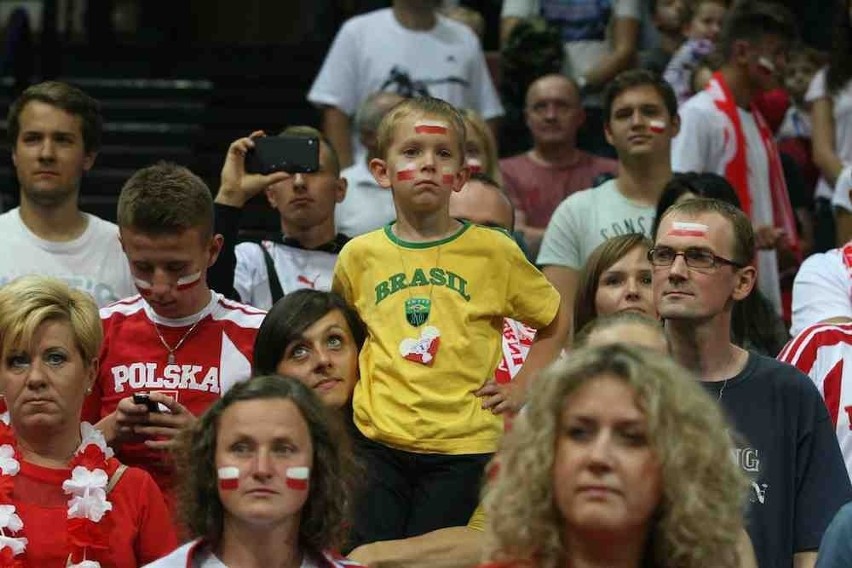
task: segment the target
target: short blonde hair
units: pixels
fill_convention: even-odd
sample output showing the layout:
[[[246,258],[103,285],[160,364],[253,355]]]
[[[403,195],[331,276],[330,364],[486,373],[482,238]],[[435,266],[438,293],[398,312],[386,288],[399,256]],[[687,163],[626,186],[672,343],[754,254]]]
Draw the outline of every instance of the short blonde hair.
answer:
[[[459,142],[460,160],[464,161],[464,152],[466,140],[466,128],[463,116],[454,106],[441,99],[430,97],[418,97],[403,100],[389,111],[380,122],[377,133],[377,156],[382,159],[387,159],[387,153],[394,141],[397,126],[401,120],[414,116],[419,117],[440,118],[448,121]]]
[[[32,275],[18,278],[0,288],[0,350],[4,359],[17,350],[31,348],[34,336],[39,326],[48,321],[63,321],[69,324],[78,349],[86,365],[98,357],[103,337],[103,332],[98,310],[94,301],[88,294],[72,288],[62,280],[43,276]]]
[[[626,382],[635,392],[635,402],[646,418],[650,445],[661,465],[662,496],[649,528],[649,542],[642,566],[676,566],[680,568],[719,568],[739,565],[738,544],[742,527],[742,515],[748,481],[733,459],[733,446],[722,411],[691,374],[666,357],[619,344],[573,351],[569,359],[553,366],[538,378],[530,401],[505,438],[498,456],[499,468],[490,488],[486,488],[485,507],[488,523],[486,530],[486,558],[499,562],[526,562],[542,568],[564,566],[568,555],[564,519],[555,506],[553,486],[554,449],[561,426],[561,416],[573,393],[605,374]]]
[[[497,150],[497,145],[491,130],[483,118],[476,111],[469,109],[464,109],[462,113],[466,127],[482,140],[484,145],[483,152],[483,166],[482,171],[497,182],[502,184],[502,178],[499,166],[499,158]],[[466,134],[466,140],[471,137]]]

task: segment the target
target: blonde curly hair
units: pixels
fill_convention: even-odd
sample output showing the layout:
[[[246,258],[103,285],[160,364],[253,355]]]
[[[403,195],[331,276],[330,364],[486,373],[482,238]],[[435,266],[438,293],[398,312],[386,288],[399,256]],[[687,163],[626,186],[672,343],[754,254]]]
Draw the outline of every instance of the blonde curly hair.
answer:
[[[661,465],[662,497],[651,523],[643,566],[690,568],[732,567],[739,564],[738,546],[748,481],[732,458],[733,445],[721,409],[704,391],[690,373],[667,358],[620,344],[574,351],[567,360],[556,364],[538,378],[531,399],[504,440],[499,454],[497,474],[485,491],[485,507],[487,519],[485,555],[491,561],[545,567],[564,566],[569,553],[564,540],[565,522],[554,501],[553,482],[554,451],[563,411],[574,392],[603,375],[614,376],[635,389],[637,406],[646,415],[649,441]]]

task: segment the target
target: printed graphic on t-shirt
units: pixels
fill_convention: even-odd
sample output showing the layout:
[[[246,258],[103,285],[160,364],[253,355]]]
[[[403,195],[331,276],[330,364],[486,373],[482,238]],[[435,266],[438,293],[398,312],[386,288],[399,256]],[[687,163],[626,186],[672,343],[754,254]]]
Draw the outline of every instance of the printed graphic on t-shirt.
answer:
[[[541,16],[545,19],[558,25],[562,33],[563,42],[588,41],[605,41],[606,30],[612,15],[612,0],[541,0],[540,9]]]
[[[375,286],[375,304],[377,305],[388,297],[408,288],[435,286],[444,287],[454,291],[466,301],[471,299],[468,288],[468,281],[455,272],[436,267],[430,268],[418,268],[414,269],[410,278],[404,273],[398,273],[391,275],[385,280]]]
[[[749,499],[751,503],[765,504],[768,488],[768,484],[762,482],[761,475],[759,451],[755,448],[747,447],[737,448],[733,449],[733,459],[746,474],[751,481],[751,488],[749,494]]]
[[[653,222],[653,218],[643,215],[630,218],[625,218],[613,223],[608,227],[602,227],[600,230],[601,237],[606,240],[617,236],[621,236],[627,234],[639,233],[648,235]]]
[[[396,65],[391,69],[387,78],[382,84],[380,90],[394,92],[405,98],[422,97],[426,97],[430,96],[429,85],[450,84],[457,84],[467,88],[471,85],[465,78],[451,75],[444,78],[429,78],[415,79],[406,68]]]

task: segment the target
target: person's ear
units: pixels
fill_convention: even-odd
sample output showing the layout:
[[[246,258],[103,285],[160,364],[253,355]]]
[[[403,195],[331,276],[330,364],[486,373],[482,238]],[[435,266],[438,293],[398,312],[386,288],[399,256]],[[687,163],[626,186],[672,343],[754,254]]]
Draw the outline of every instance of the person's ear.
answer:
[[[270,186],[265,189],[265,194],[270,207],[277,210],[277,193],[273,186]]]
[[[751,45],[749,41],[740,39],[733,42],[731,52],[735,62],[741,65],[747,65],[749,61],[751,49]]]
[[[756,282],[756,269],[752,266],[747,266],[737,270],[735,286],[732,295],[732,299],[736,301],[740,301],[746,298],[752,291]]]
[[[348,179],[340,177],[336,180],[335,191],[335,200],[337,204],[343,202],[346,196],[348,188]]]
[[[671,121],[672,135],[673,138],[677,136],[680,131],[681,123],[679,115],[677,113],[671,117]]]
[[[207,264],[207,268],[212,267],[216,261],[222,249],[224,243],[224,239],[223,235],[219,234],[215,234],[210,240],[208,247],[209,260]]]
[[[470,171],[468,166],[463,164],[462,166],[456,174],[456,178],[453,187],[453,192],[460,192],[469,179],[470,177]]]
[[[90,152],[85,155],[83,162],[83,171],[86,172],[91,169],[94,164],[97,157],[97,152]]]
[[[612,133],[611,131],[610,124],[609,120],[606,120],[604,124],[604,131],[605,137],[607,141],[609,144],[614,146]]]
[[[387,189],[392,187],[392,182],[389,167],[386,161],[378,158],[370,159],[369,168],[374,178],[379,186]]]
[[[86,370],[85,387],[85,393],[86,395],[90,394],[97,378],[99,369],[99,357],[95,357],[90,360]]]

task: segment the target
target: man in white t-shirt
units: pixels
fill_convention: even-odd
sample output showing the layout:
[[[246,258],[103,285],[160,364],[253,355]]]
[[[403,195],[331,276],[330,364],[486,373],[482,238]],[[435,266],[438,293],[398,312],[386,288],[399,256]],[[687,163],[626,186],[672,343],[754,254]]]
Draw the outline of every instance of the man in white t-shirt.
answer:
[[[820,323],[828,323],[852,322],[852,266],[852,240],[843,247],[812,255],[803,262],[794,280],[792,299],[792,325],[789,333],[795,336],[807,327]]]
[[[269,309],[277,299],[294,290],[303,288],[330,290],[333,271],[338,252],[348,240],[347,236],[335,232],[334,216],[335,206],[345,198],[347,187],[346,180],[341,177],[337,153],[320,132],[310,127],[297,126],[284,129],[283,135],[315,137],[320,140],[318,172],[290,174],[281,172],[266,175],[245,173],[245,154],[254,144],[253,139],[263,133],[257,132],[230,145],[222,171],[220,188],[215,199],[216,231],[224,236],[224,246],[210,277],[211,285],[232,297],[260,309]],[[243,242],[235,245],[242,208],[249,199],[264,190],[270,205],[278,211],[281,224],[282,241]]]
[[[0,215],[0,240],[5,248],[0,260],[0,285],[22,275],[35,273],[57,277],[92,295],[100,307],[134,293],[127,261],[118,239],[118,230],[115,225],[80,210],[78,203],[81,177],[93,166],[100,143],[102,124],[99,103],[77,88],[64,83],[51,81],[28,87],[10,107],[8,115],[8,131],[13,160],[20,188],[20,206]]]
[[[346,198],[335,208],[335,224],[338,232],[352,238],[378,228],[396,219],[396,214],[391,191],[378,185],[368,166],[370,160],[376,156],[378,126],[385,114],[404,98],[392,92],[380,91],[372,94],[361,104],[355,116],[355,125],[361,143],[366,150],[366,157],[341,171],[340,176],[347,180]]]
[[[438,3],[419,0],[393,0],[392,8],[378,10],[349,19],[340,29],[308,94],[308,101],[323,108],[323,131],[339,154],[342,167],[346,167],[363,157],[364,151],[350,127],[350,119],[366,96],[377,91],[393,91],[405,97],[428,95],[443,99],[457,107],[474,109],[487,120],[492,121],[503,114],[503,109],[490,77],[479,40],[467,26],[436,13]]]
[[[564,305],[573,306],[580,270],[593,249],[609,238],[627,233],[643,233],[650,236],[659,196],[672,175],[670,160],[671,141],[679,129],[676,98],[670,85],[657,76],[645,70],[633,70],[622,73],[610,84],[604,96],[605,135],[618,154],[618,177],[594,188],[572,194],[557,207],[545,232],[537,262],[550,282],[560,291]]]
[[[791,16],[781,5],[751,1],[731,10],[726,19],[718,43],[718,49],[724,59],[722,67],[713,76],[707,88],[690,99],[680,107],[682,125],[680,135],[675,139],[672,152],[672,167],[677,172],[712,172],[724,176],[736,190],[743,209],[754,223],[757,242],[758,287],[780,314],[782,309],[779,269],[779,257],[785,266],[795,266],[794,253],[797,239],[795,221],[785,183],[779,155],[770,130],[752,102],[759,93],[772,87],[777,73],[783,71],[787,50],[795,32]]]

